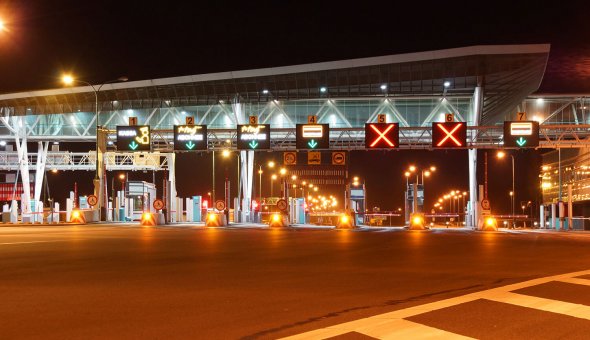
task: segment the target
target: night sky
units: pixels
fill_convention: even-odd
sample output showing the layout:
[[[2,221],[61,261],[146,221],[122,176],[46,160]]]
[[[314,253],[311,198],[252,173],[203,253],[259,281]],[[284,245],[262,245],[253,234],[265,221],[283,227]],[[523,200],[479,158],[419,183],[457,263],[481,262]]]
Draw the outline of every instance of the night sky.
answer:
[[[551,53],[546,75],[539,92],[590,93],[590,21],[587,16],[590,4],[583,2],[479,2],[473,1],[409,2],[387,1],[360,2],[350,6],[341,1],[293,1],[241,2],[237,5],[225,2],[181,1],[34,1],[0,1],[0,14],[9,30],[0,35],[0,93],[60,87],[59,76],[66,70],[89,82],[97,83],[124,75],[135,80],[336,60],[486,44],[551,43]],[[437,163],[441,170],[427,195],[439,196],[444,189],[466,189],[467,157],[465,151],[413,152],[385,152],[384,157],[374,157],[375,152],[353,153],[350,171],[366,178],[369,194],[381,200],[376,203],[390,209],[401,205],[401,197],[389,199],[388,195],[401,196],[396,186],[403,181],[403,169],[411,163],[424,164]],[[538,186],[538,152],[521,152],[516,156],[517,192],[528,192],[526,199],[535,199],[534,188]],[[510,186],[510,162],[504,160],[493,167],[496,173],[490,193],[502,210],[504,196]],[[178,190],[204,191],[208,185],[192,178]],[[200,177],[210,172],[210,154],[202,157]],[[365,165],[377,163],[384,170],[377,174]],[[180,156],[179,165],[190,161]],[[383,182],[383,174],[392,180]]]

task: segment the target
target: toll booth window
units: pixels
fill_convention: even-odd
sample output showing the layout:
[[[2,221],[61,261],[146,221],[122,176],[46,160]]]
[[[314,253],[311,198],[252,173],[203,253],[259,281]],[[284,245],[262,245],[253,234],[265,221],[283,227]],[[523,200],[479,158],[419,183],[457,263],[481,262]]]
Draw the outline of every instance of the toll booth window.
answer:
[[[147,206],[148,206],[149,201],[146,194],[146,196],[145,196],[139,195],[133,197],[133,206],[135,211],[145,211]]]

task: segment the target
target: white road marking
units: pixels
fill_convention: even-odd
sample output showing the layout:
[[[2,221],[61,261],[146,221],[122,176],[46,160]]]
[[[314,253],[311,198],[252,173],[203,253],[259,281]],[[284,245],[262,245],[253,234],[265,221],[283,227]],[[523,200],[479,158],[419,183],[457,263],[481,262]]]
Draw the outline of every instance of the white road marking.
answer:
[[[559,280],[555,280],[557,281],[574,284],[582,285],[586,285],[590,286],[590,280],[586,279],[578,278],[571,277],[573,278],[564,278]]]
[[[506,292],[495,294],[495,295],[486,297],[486,299],[509,304],[551,312],[570,316],[590,320],[590,307],[583,305],[538,297]]]
[[[443,300],[399,310],[353,321],[327,327],[288,337],[283,339],[323,339],[340,335],[351,332],[356,332],[380,339],[407,338],[416,339],[438,337],[464,339],[468,337],[412,322],[404,319],[413,316],[480,299],[486,299],[550,312],[557,313],[590,320],[590,307],[583,305],[523,295],[510,292],[512,291],[553,281],[559,281],[577,284],[589,285],[590,280],[578,279],[574,277],[590,274],[590,270],[576,272],[540,278],[513,284]]]
[[[28,241],[16,242],[0,243],[0,245],[11,245],[24,244],[43,243],[61,242],[65,242],[67,240],[49,240],[47,241]]]

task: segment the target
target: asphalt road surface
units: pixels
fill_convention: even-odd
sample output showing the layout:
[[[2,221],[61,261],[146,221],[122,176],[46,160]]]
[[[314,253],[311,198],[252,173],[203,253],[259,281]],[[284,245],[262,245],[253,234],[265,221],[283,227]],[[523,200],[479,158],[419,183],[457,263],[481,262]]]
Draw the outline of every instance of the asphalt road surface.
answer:
[[[438,230],[423,232],[383,229],[349,231],[300,229],[172,227],[102,226],[30,227],[0,227],[0,339],[136,339],[163,339],[184,338],[199,339],[278,338],[292,336],[299,338],[417,338],[423,336],[491,338],[587,338],[590,331],[590,234],[518,231],[486,233],[462,230]]]

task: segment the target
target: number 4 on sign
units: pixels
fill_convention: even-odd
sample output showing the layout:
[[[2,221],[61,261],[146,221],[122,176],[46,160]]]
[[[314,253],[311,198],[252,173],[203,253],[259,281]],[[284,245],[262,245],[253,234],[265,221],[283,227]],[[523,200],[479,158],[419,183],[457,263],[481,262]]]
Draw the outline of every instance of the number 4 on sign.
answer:
[[[313,115],[308,115],[308,124],[316,124],[317,122],[317,116]]]

